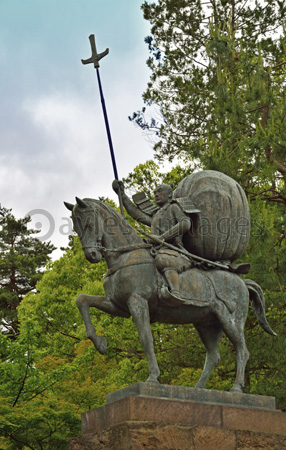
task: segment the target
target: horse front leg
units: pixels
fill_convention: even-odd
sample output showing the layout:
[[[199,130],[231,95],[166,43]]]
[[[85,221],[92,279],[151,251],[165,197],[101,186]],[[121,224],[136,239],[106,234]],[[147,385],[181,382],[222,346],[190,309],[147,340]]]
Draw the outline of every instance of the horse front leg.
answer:
[[[154,350],[154,345],[153,338],[150,327],[150,323],[149,308],[148,303],[145,299],[138,295],[134,293],[130,298],[127,303],[130,312],[133,320],[137,328],[139,336],[140,341],[142,345],[144,351],[147,357],[149,368],[149,376],[146,382],[158,382],[158,378],[160,374],[160,371],[157,362]]]
[[[94,326],[91,320],[89,309],[90,307],[94,307],[100,310],[113,315],[125,317],[129,317],[130,315],[118,309],[107,297],[101,296],[95,296],[80,294],[76,300],[76,304],[80,312],[83,319],[85,325],[87,338],[91,340],[98,351],[102,354],[106,353],[107,346],[107,342],[105,337],[96,335],[96,331]]]

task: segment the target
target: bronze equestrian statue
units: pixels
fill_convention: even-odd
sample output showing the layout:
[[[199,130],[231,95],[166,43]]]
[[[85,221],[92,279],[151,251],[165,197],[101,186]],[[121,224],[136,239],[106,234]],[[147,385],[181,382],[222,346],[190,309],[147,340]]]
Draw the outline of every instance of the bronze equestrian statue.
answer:
[[[74,228],[79,236],[86,258],[92,263],[98,263],[104,256],[108,268],[104,283],[105,296],[78,295],[77,304],[85,323],[87,336],[92,341],[99,352],[104,354],[107,346],[106,338],[97,335],[89,313],[89,308],[94,307],[113,315],[127,318],[131,316],[136,325],[140,340],[148,360],[149,368],[148,382],[157,382],[160,373],[155,354],[150,322],[180,324],[193,323],[206,348],[206,358],[204,368],[196,387],[204,388],[212,370],[219,361],[219,342],[223,331],[233,344],[236,352],[236,377],[231,392],[241,392],[244,385],[245,367],[249,356],[244,337],[244,326],[247,318],[250,300],[258,322],[267,333],[275,335],[266,319],[264,296],[261,288],[254,281],[244,279],[238,274],[247,272],[248,265],[233,266],[233,261],[242,254],[249,240],[249,212],[244,192],[236,182],[223,174],[213,171],[206,171],[192,174],[181,182],[172,197],[170,188],[164,184],[155,190],[155,200],[159,208],[149,204],[143,199],[143,208],[134,205],[124,193],[121,182],[114,182],[114,189],[121,192],[124,205],[129,213],[137,221],[151,226],[150,241],[160,241],[159,247],[143,240],[115,209],[98,200],[77,198],[76,204],[64,203],[71,212]],[[136,203],[142,206],[142,196]],[[189,190],[193,194],[188,197]]]

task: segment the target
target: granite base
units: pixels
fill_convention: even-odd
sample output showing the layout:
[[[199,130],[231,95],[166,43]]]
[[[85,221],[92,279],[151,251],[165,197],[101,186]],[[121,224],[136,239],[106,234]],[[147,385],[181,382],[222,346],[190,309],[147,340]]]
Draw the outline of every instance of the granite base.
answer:
[[[277,450],[286,449],[286,414],[275,410],[275,399],[271,397],[256,396],[173,386],[165,386],[146,383],[139,383],[108,395],[106,405],[82,414],[82,436],[71,440],[69,444],[69,450],[201,450],[218,449],[222,450],[261,449]]]

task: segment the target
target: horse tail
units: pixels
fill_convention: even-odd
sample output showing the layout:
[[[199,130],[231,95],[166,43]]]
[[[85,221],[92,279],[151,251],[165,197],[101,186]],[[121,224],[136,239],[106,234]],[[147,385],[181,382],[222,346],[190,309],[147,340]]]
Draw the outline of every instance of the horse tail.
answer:
[[[261,288],[257,283],[252,280],[248,279],[243,279],[249,292],[249,295],[255,315],[260,325],[265,331],[271,335],[275,336],[277,335],[271,328],[267,321],[265,313],[265,301],[263,292]]]

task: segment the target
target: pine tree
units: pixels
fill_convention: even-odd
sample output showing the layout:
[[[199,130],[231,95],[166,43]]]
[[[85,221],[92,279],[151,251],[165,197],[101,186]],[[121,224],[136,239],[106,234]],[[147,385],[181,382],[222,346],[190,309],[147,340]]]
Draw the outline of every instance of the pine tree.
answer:
[[[286,53],[285,21],[286,1],[218,0],[207,2],[196,0],[160,0],[151,3],[145,1],[142,7],[145,19],[151,23],[151,35],[146,38],[151,55],[147,62],[152,71],[149,83],[143,97],[146,105],[143,110],[135,113],[132,119],[143,128],[154,131],[156,141],[155,151],[159,159],[172,158],[177,155],[183,155],[193,161],[199,161],[202,168],[219,170],[237,179],[250,195],[286,204],[286,139],[285,124],[286,108],[285,87]],[[156,105],[160,108],[161,116],[147,120],[149,105]]]
[[[1,207],[0,212],[0,253],[1,257],[0,262],[0,330],[2,334],[8,334],[12,339],[16,336],[18,332],[17,308],[26,294],[34,289],[36,285],[42,276],[42,271],[45,265],[50,259],[50,254],[56,248],[49,242],[45,243],[32,236],[39,231],[31,229],[27,229],[27,225],[32,220],[28,217],[16,219],[9,209]]]

